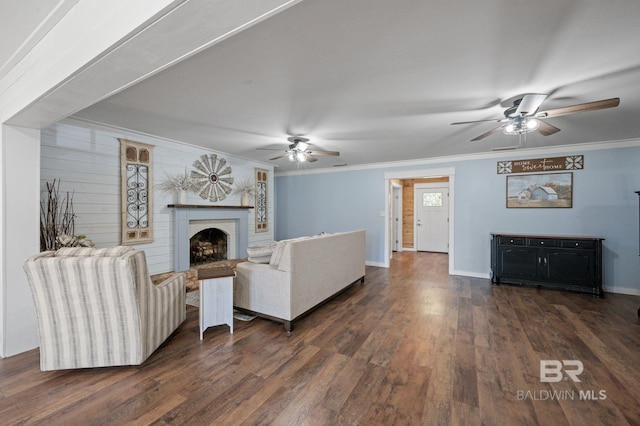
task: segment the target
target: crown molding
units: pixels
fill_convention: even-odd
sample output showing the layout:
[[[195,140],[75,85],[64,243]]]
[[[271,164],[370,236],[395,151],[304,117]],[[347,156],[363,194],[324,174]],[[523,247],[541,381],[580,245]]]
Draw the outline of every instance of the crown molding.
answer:
[[[374,163],[350,166],[343,166],[336,168],[322,168],[306,170],[288,171],[276,172],[275,177],[333,173],[377,169],[383,169],[413,166],[436,165],[447,163],[454,163],[473,160],[494,159],[500,159],[506,156],[516,159],[520,157],[528,157],[534,155],[539,155],[543,156],[547,155],[565,153],[569,151],[589,151],[635,147],[640,146],[640,139],[627,139],[616,141],[607,141],[565,145],[541,148],[522,148],[515,150],[506,150],[480,153],[417,159],[413,160],[405,160],[390,162]]]
[[[214,152],[225,156],[231,158],[251,163],[259,164],[263,167],[273,170],[278,166],[273,164],[257,160],[249,159],[217,150],[200,146],[198,145],[159,136],[152,134],[126,128],[103,123],[74,116],[71,116],[60,121],[59,123],[64,124],[73,125],[81,127],[89,127],[95,129],[100,129],[106,131],[125,133],[133,135],[138,135],[141,137],[160,140],[180,145],[202,150]]]

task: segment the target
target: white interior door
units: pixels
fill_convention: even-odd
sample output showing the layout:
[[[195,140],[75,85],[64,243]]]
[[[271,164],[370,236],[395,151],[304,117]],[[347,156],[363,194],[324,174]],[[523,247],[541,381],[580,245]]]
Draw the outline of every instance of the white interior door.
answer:
[[[448,214],[449,210],[448,205],[448,185],[438,184],[438,186],[429,186],[425,185],[421,186],[416,185],[415,189],[416,225],[416,230],[415,237],[417,251],[427,251],[448,253],[448,243],[449,221]]]

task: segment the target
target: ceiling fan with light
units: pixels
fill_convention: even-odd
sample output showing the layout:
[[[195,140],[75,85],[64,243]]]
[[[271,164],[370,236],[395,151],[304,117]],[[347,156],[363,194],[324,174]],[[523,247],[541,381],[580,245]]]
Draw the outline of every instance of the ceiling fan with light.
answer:
[[[287,139],[290,143],[287,149],[281,155],[271,158],[270,161],[271,161],[287,157],[290,161],[301,162],[313,162],[317,161],[316,156],[326,155],[329,156],[339,156],[341,152],[335,151],[309,150],[310,144],[309,139],[299,136],[292,136]],[[272,150],[268,148],[261,148],[263,149]]]
[[[579,104],[543,111],[538,111],[542,103],[548,95],[544,94],[526,94],[521,98],[514,101],[512,106],[508,108],[504,111],[504,118],[498,118],[482,120],[450,123],[451,125],[468,124],[487,122],[498,122],[500,125],[470,140],[473,141],[478,141],[501,130],[504,134],[511,135],[525,135],[530,132],[536,131],[544,136],[549,136],[561,130],[557,127],[542,120],[580,112],[592,111],[615,107],[619,106],[620,98],[613,98]]]

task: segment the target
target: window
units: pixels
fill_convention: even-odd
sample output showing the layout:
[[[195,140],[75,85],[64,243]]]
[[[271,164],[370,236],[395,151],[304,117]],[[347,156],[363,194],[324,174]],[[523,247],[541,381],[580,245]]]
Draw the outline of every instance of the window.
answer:
[[[423,207],[442,207],[443,198],[443,194],[440,192],[431,192],[429,193],[423,193]]]

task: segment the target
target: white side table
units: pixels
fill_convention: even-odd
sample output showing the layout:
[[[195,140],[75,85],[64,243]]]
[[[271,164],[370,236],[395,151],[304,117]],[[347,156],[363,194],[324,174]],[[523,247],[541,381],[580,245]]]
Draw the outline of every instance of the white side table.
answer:
[[[230,325],[230,333],[233,333],[233,279],[235,276],[235,271],[231,268],[210,268],[208,269],[202,269],[198,271],[200,302],[199,310],[200,340],[202,340],[204,331],[209,327],[224,324]]]

